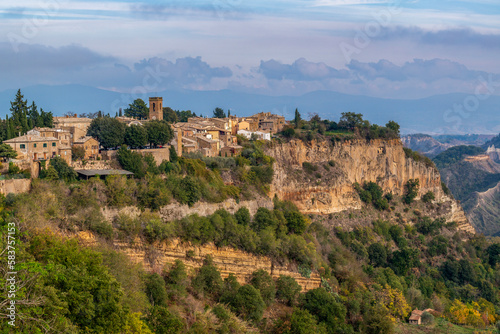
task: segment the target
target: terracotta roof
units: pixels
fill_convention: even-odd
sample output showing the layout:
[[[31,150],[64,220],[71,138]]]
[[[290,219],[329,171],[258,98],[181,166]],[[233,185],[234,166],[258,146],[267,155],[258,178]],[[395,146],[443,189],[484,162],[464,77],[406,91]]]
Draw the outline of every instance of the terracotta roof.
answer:
[[[411,315],[409,319],[409,321],[419,321],[417,320],[421,319],[421,315]]]
[[[58,141],[58,139],[53,137],[44,137],[36,135],[24,135],[19,137],[18,137],[3,141],[5,142],[3,143],[17,143],[34,142],[53,141]]]
[[[86,136],[82,137],[74,141],[75,144],[82,144],[86,142],[91,139],[93,139],[93,137],[89,136]]]

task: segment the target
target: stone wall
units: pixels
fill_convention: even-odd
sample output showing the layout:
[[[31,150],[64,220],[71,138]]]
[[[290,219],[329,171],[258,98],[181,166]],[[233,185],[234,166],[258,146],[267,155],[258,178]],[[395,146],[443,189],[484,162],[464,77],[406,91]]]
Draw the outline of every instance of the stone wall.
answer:
[[[31,188],[31,179],[13,179],[9,180],[0,180],[0,192],[4,195],[6,195],[10,193],[17,194],[29,192]]]

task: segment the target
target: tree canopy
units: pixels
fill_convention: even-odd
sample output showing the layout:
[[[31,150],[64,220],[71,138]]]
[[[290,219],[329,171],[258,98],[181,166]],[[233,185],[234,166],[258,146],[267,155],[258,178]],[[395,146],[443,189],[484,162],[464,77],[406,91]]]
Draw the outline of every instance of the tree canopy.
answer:
[[[216,118],[225,118],[226,116],[226,115],[223,109],[219,107],[218,107],[214,109],[213,113],[213,117]]]
[[[87,135],[91,136],[97,140],[106,149],[118,147],[124,143],[125,129],[126,125],[115,119],[116,118],[104,117],[99,117],[93,120],[90,125],[87,131]]]
[[[125,116],[140,119],[147,119],[149,114],[149,109],[145,102],[141,99],[135,99],[129,106],[124,112],[125,112]]]
[[[145,128],[147,132],[147,139],[149,143],[152,147],[156,147],[160,145],[164,145],[170,141],[173,137],[173,131],[169,124],[164,121],[153,120],[145,123]]]

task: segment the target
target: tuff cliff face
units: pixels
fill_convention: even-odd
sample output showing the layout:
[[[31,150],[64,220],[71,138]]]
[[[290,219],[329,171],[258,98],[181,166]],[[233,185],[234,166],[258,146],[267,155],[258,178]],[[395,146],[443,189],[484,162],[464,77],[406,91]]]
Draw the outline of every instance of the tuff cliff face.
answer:
[[[401,140],[382,140],[378,139],[369,141],[363,140],[357,140],[333,143],[329,141],[313,141],[306,143],[300,140],[293,140],[283,143],[272,142],[266,149],[266,153],[276,160],[274,167],[275,173],[269,196],[277,195],[280,199],[293,201],[304,214],[329,214],[351,209],[361,209],[362,203],[353,187],[353,183],[377,182],[385,192],[391,192],[395,195],[404,195],[406,181],[413,179],[418,179],[420,184],[419,197],[429,191],[434,192],[436,203],[442,203],[449,209],[443,216],[449,221],[453,220],[459,223],[461,228],[470,232],[474,231],[459,204],[442,191],[440,174],[436,169],[406,157]],[[303,167],[304,162],[312,164],[318,170],[310,172],[308,176]]]
[[[280,275],[287,275],[293,277],[302,288],[302,291],[307,291],[321,286],[321,280],[318,272],[312,272],[309,278],[301,276],[295,268],[289,268],[273,262],[269,257],[261,256],[257,256],[232,248],[219,248],[211,244],[200,246],[193,245],[189,243],[183,243],[178,239],[169,240],[168,242],[148,244],[137,238],[134,243],[130,243],[118,240],[114,240],[113,244],[119,250],[128,256],[135,263],[142,263],[146,270],[161,273],[165,266],[174,263],[175,260],[182,260],[188,269],[195,269],[202,266],[204,258],[208,255],[212,257],[214,265],[217,267],[221,274],[222,278],[226,278],[231,273],[235,275],[239,283],[244,284],[248,283],[253,272],[262,269],[267,271],[274,279],[278,279]],[[78,237],[84,244],[91,245],[99,242],[91,232],[79,232]]]

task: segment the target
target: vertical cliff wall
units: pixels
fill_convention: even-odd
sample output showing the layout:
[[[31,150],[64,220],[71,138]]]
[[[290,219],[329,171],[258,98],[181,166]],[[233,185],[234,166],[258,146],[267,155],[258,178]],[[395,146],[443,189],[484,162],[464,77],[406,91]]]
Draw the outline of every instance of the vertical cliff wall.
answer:
[[[361,184],[371,181],[376,182],[387,192],[391,192],[396,195],[404,195],[406,181],[413,179],[418,179],[420,184],[419,197],[431,190],[435,194],[436,202],[445,204],[449,209],[444,216],[449,221],[455,221],[459,223],[461,229],[474,232],[459,204],[442,191],[440,173],[434,168],[406,157],[401,141],[397,139],[393,140],[383,140],[379,139],[370,141],[362,140],[356,140],[333,143],[329,141],[313,141],[306,143],[300,140],[291,140],[283,143],[273,142],[266,148],[266,153],[276,160],[274,167],[275,173],[269,196],[277,195],[280,199],[293,201],[303,213],[318,214],[328,214],[351,209],[359,209],[363,206],[353,186],[356,181]],[[304,162],[313,164],[319,170],[307,174],[302,166]]]

